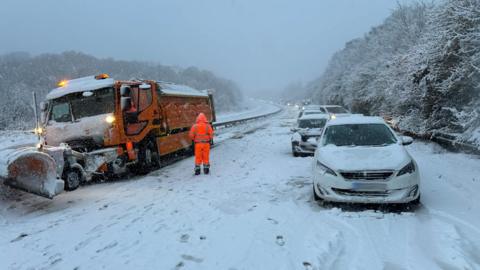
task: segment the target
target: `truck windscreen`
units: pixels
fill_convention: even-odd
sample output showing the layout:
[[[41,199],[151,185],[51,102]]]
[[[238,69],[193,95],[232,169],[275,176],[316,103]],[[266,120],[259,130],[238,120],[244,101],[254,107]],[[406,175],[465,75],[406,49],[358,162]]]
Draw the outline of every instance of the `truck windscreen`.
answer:
[[[104,88],[97,90],[91,91],[91,95],[87,96],[81,92],[62,97],[52,102],[52,109],[50,119],[59,122],[71,121],[70,110],[73,114],[73,118],[74,120],[92,116],[114,112],[114,88]]]

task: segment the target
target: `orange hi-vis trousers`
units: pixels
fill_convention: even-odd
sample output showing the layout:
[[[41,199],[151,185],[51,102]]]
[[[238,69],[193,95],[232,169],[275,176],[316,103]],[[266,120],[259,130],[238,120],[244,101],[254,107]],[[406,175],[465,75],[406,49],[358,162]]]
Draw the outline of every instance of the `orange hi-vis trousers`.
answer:
[[[205,165],[209,166],[210,143],[195,143],[195,164],[196,166]]]

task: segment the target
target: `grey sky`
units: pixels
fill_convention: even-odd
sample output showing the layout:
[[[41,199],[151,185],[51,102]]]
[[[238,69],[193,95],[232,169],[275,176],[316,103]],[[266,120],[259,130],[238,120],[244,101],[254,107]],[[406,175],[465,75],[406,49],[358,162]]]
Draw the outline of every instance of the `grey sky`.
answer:
[[[185,67],[192,65],[211,70],[220,75],[237,81],[241,87],[248,91],[270,90],[282,88],[291,81],[307,81],[320,75],[332,54],[343,47],[346,41],[361,36],[373,26],[382,22],[397,4],[395,0],[304,0],[300,1],[274,0],[176,0],[167,1],[140,0],[75,0],[2,0],[0,12],[0,53],[15,51],[27,51],[35,54],[47,52],[61,52],[67,50],[77,50],[97,56],[128,60],[144,60]]]

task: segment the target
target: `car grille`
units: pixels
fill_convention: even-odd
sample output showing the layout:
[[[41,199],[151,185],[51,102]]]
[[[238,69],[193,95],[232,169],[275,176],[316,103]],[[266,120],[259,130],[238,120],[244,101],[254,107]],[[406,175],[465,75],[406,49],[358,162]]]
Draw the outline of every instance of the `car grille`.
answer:
[[[333,191],[342,196],[361,196],[380,197],[385,197],[389,195],[390,193],[390,191],[360,191],[348,189],[342,189],[332,188]]]
[[[354,171],[350,172],[342,172],[340,173],[345,179],[350,180],[386,180],[391,176],[392,176],[394,172],[392,171]]]

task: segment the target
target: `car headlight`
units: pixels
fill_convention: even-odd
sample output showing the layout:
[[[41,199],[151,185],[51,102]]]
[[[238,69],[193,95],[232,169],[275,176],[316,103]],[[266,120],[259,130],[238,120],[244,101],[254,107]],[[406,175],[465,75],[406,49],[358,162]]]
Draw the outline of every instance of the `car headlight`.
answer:
[[[397,176],[400,176],[406,174],[410,174],[414,172],[415,172],[416,169],[413,160],[412,160],[398,172]]]
[[[322,172],[324,174],[330,174],[334,176],[337,176],[337,174],[331,169],[323,164],[319,161],[317,160],[316,164],[316,168]]]

